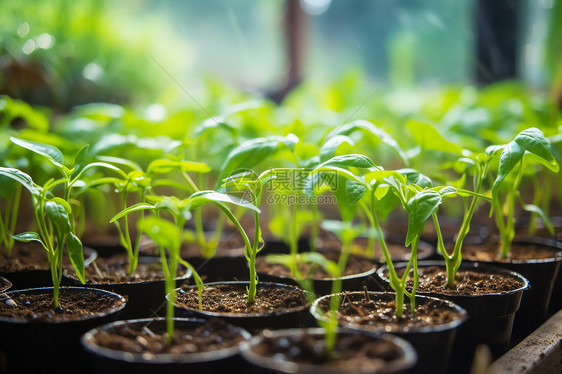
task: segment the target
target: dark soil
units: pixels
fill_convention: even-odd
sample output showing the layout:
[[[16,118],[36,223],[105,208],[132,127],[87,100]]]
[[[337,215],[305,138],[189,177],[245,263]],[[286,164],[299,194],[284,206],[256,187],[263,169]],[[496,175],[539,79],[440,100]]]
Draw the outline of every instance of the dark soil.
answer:
[[[419,267],[420,275],[419,280],[418,293],[438,293],[450,295],[479,295],[497,293],[501,293],[516,290],[524,285],[520,280],[510,274],[490,273],[475,270],[459,269],[456,274],[455,279],[455,288],[446,288],[446,272],[444,267],[437,266]],[[406,284],[407,288],[411,289],[413,281],[409,280]],[[403,269],[397,269],[398,276],[403,275]]]
[[[367,300],[364,293],[353,292],[355,293],[345,293],[342,297],[337,315],[339,321],[344,324],[349,324],[378,327],[383,327],[389,331],[407,331],[413,329],[417,329],[428,326],[434,326],[446,324],[464,317],[460,312],[450,307],[445,301],[432,299],[421,301],[417,301],[415,307],[415,313],[411,313],[410,305],[406,298],[404,305],[404,312],[402,317],[397,317],[395,313],[396,309],[396,305],[393,294],[383,295],[370,294]],[[320,302],[319,307],[324,311],[329,310],[330,298],[325,298]]]
[[[11,287],[11,282],[10,282],[6,279],[2,277],[0,277],[0,292],[2,292]]]
[[[171,344],[167,344],[166,340],[168,335],[165,330],[165,323],[157,327],[151,324],[128,324],[118,325],[109,331],[102,330],[93,336],[92,343],[108,349],[139,354],[185,354],[211,352],[233,347],[245,340],[240,328],[235,327],[219,319],[212,319],[199,326],[184,326],[177,328],[181,324],[176,323]]]
[[[383,368],[385,364],[400,359],[403,355],[403,351],[393,343],[383,340],[378,340],[368,335],[339,333],[333,357],[328,359],[325,354],[325,343],[323,335],[306,334],[302,335],[290,335],[282,337],[265,337],[263,344],[252,346],[252,351],[260,356],[271,357],[285,361],[290,361],[302,364],[320,365],[326,368],[346,370],[350,372],[362,371],[373,372],[384,372]]]
[[[256,268],[257,272],[271,275],[281,277],[291,278],[292,276],[290,269],[282,264],[269,263],[264,256],[258,256],[256,260]],[[346,276],[354,275],[366,272],[373,269],[376,269],[378,266],[370,260],[362,257],[354,256],[349,256],[344,274]],[[331,279],[333,277],[325,271],[323,267],[310,263],[302,263],[298,265],[299,270],[303,276],[312,279]],[[317,251],[330,260],[337,262],[339,257],[339,251]]]
[[[35,293],[31,294],[19,293],[10,298],[6,294],[0,295],[0,315],[4,317],[40,321],[65,321],[81,319],[85,317],[98,315],[103,312],[119,307],[123,302],[119,299],[93,291],[78,292],[61,287],[59,297],[60,309],[53,309],[53,297],[52,292],[47,292],[39,294]]]
[[[522,261],[546,259],[558,257],[562,257],[562,251],[537,244],[528,243],[530,244],[512,242],[507,259],[502,259],[499,245],[496,243],[487,242],[477,245],[467,245],[463,246],[463,258],[472,261],[495,261],[499,262]]]
[[[132,275],[128,273],[129,262],[126,254],[121,254],[108,257],[99,257],[91,264],[85,268],[85,276],[87,284],[110,284],[164,280],[164,274],[158,258],[154,258],[154,262],[145,262],[139,261],[138,265],[135,271]],[[65,275],[75,278],[73,271],[66,267],[65,270]],[[178,269],[177,277],[184,275],[186,270],[183,267]]]
[[[303,290],[296,288],[280,288],[262,284],[258,284],[256,295],[254,302],[250,304],[247,303],[246,283],[234,285],[230,284],[225,284],[209,285],[205,286],[202,296],[202,307],[204,311],[223,313],[240,314],[260,314],[285,311],[289,312],[293,310],[301,309],[308,304]],[[177,296],[177,304],[181,307],[192,309],[198,309],[198,301],[197,288],[184,286]]]
[[[50,270],[45,249],[38,242],[30,242],[26,243],[20,242],[16,242],[11,254],[12,255],[8,257],[4,249],[0,250],[0,272],[9,273],[21,271],[40,270]]]

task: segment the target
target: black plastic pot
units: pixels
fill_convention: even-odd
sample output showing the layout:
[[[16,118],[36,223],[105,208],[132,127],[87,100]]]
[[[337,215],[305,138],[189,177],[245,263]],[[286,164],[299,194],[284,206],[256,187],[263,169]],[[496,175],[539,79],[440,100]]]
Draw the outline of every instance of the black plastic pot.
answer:
[[[94,343],[93,338],[102,331],[110,331],[120,325],[149,325],[150,330],[156,333],[163,333],[166,328],[166,318],[161,318],[142,319],[119,321],[104,325],[89,331],[82,337],[82,345],[89,355],[93,373],[107,374],[112,373],[157,373],[161,374],[184,373],[199,374],[241,372],[246,365],[244,361],[240,356],[241,345],[215,351],[189,354],[156,354],[150,355],[136,354],[102,347]],[[195,319],[175,318],[175,330],[197,327],[205,323],[203,319]],[[248,340],[252,336],[246,331],[240,328],[240,333]]]
[[[196,270],[205,282],[216,282],[236,280],[237,281],[249,281],[249,275],[248,262],[244,256],[221,256],[207,259],[202,257],[193,257],[185,259],[196,268]]]
[[[50,287],[53,283],[51,273],[47,259],[45,254],[45,269],[34,269],[32,270],[28,269],[20,271],[8,272],[4,271],[0,271],[0,276],[9,279],[12,284],[11,290],[20,290],[34,288]],[[85,260],[84,261],[86,266],[96,259],[98,254],[94,249],[87,247],[83,248]],[[63,279],[63,285],[71,285]]]
[[[389,324],[379,323],[372,325],[362,325],[339,321],[339,326],[352,330],[367,331],[375,333],[390,333],[406,340],[415,348],[418,358],[417,363],[411,371],[417,373],[446,373],[449,360],[457,329],[467,318],[467,313],[464,309],[449,301],[432,297],[416,296],[416,305],[432,302],[437,303],[438,307],[454,311],[459,314],[459,318],[445,324],[415,328],[393,328]],[[311,313],[316,320],[329,321],[325,314],[326,310],[321,309],[320,303],[324,300],[332,298],[334,294],[323,296],[314,301],[311,307]],[[387,292],[368,292],[370,300],[382,300],[391,302],[395,300],[395,294]],[[351,301],[365,298],[365,292],[345,292],[346,299]],[[409,308],[408,298],[406,298],[404,307]]]
[[[551,296],[556,295],[553,291],[562,260],[562,243],[550,239],[534,237],[516,239],[513,243],[520,245],[538,245],[551,251],[553,255],[549,258],[523,261],[510,259],[493,261],[479,261],[483,264],[497,267],[501,267],[521,274],[529,281],[530,289],[525,292],[522,298],[520,307],[518,311],[515,319],[513,331],[514,337],[523,338],[533,331],[545,321],[548,316],[548,312]],[[466,262],[470,262],[469,258]]]
[[[332,293],[332,287],[333,283],[336,279],[342,282],[342,289],[347,290],[361,290],[365,285],[368,289],[381,290],[380,286],[377,282],[376,273],[378,266],[374,261],[366,260],[372,263],[372,267],[360,273],[348,275],[342,277],[336,278],[329,277],[325,278],[319,278],[309,277],[308,279],[312,280],[315,295],[324,295]],[[289,276],[272,274],[258,271],[258,276],[261,281],[285,284],[300,287],[300,285],[296,278]],[[354,261],[358,261],[359,256],[351,255],[348,260],[348,264]]]
[[[274,329],[279,329],[295,327],[302,327],[310,320],[309,303],[305,305],[286,310],[274,311],[270,313],[256,313],[242,314],[214,312],[196,309],[186,308],[175,304],[176,311],[176,315],[181,317],[209,319],[214,318],[220,318],[233,325],[242,327],[250,332],[265,328]],[[269,289],[278,288],[289,290],[298,288],[290,285],[265,282],[259,282],[257,287]],[[244,292],[249,285],[249,282],[215,282],[211,283],[207,283],[206,286],[219,285],[223,284],[239,286]],[[185,291],[180,288],[175,290],[180,295]],[[188,289],[196,288],[196,286],[189,286]]]
[[[473,358],[475,349],[478,344],[485,344],[489,346],[494,357],[498,357],[506,351],[510,339],[516,312],[519,308],[523,292],[529,288],[529,281],[520,274],[501,268],[483,265],[476,263],[463,263],[460,268],[495,274],[505,274],[515,277],[520,280],[523,285],[517,289],[508,292],[479,295],[456,295],[444,293],[434,293],[416,292],[420,295],[442,298],[451,301],[464,309],[468,312],[468,320],[457,330],[457,337],[452,351],[451,366],[454,372],[468,372]],[[418,264],[418,268],[423,272],[423,267],[434,266],[442,266],[445,272],[445,266],[444,262],[423,261]],[[383,266],[377,272],[380,278],[385,281],[390,290],[389,282],[385,275],[387,267]],[[396,269],[404,268],[407,264],[403,263],[395,265]]]
[[[6,292],[8,290],[12,287],[12,283],[7,279],[2,277],[0,277],[0,293]]]
[[[348,374],[351,372],[359,374],[368,373],[407,373],[414,365],[416,361],[416,354],[413,348],[409,343],[402,339],[388,334],[383,334],[339,329],[338,334],[359,334],[363,335],[367,334],[375,340],[385,340],[394,344],[402,353],[400,357],[393,361],[387,362],[379,361],[380,365],[378,370],[371,369],[366,371],[356,370],[348,367],[336,368],[319,365],[298,363],[284,360],[282,353],[271,356],[264,356],[255,352],[252,348],[265,344],[268,339],[281,337],[294,336],[300,336],[307,334],[318,337],[319,341],[323,341],[324,330],[317,328],[311,328],[307,329],[293,329],[272,331],[268,330],[263,331],[260,335],[254,337],[245,346],[242,352],[242,356],[251,364],[250,372],[255,374],[284,373],[297,373],[316,374],[320,373],[337,374]]]
[[[95,315],[68,321],[35,320],[0,317],[0,361],[1,365],[0,372],[13,373],[73,373],[82,369],[86,355],[80,344],[80,337],[89,330],[102,324],[116,320],[125,305],[125,299],[120,295],[102,290],[79,287],[60,287],[61,296],[64,292],[77,292],[101,295],[113,298],[121,303],[113,309],[103,311]],[[11,291],[0,295],[0,302],[4,303],[17,294],[45,294],[47,298],[52,298],[53,287]]]
[[[143,281],[124,283],[86,283],[83,287],[88,287],[105,290],[123,295],[127,298],[127,305],[121,315],[122,319],[146,318],[160,315],[165,313],[165,282],[163,278],[160,280]],[[191,269],[185,269],[185,274],[175,279],[177,287],[181,286],[192,274]],[[160,258],[154,257],[140,257],[138,262],[151,263],[161,263]],[[71,278],[71,282],[75,285],[82,285],[77,279]]]

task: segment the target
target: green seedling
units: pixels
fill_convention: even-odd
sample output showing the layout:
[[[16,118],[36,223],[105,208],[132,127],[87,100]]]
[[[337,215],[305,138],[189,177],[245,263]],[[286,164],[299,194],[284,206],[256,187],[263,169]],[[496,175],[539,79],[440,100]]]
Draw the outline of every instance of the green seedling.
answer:
[[[167,196],[150,196],[149,199],[155,201],[151,203],[139,203],[125,209],[112,218],[111,223],[133,212],[145,210],[151,211],[156,215],[166,212],[172,216],[174,224],[159,217],[148,217],[139,223],[139,230],[145,233],[157,243],[162,261],[166,288],[166,292],[169,296],[167,304],[167,321],[168,343],[171,343],[174,325],[173,319],[174,311],[173,303],[176,301],[175,280],[178,264],[181,264],[192,270],[194,279],[198,287],[199,308],[202,309],[202,294],[204,285],[199,275],[190,263],[182,259],[179,254],[184,228],[186,221],[192,218],[192,211],[208,203],[213,203],[227,216],[239,231],[244,241],[246,250],[250,251],[251,245],[247,235],[237,219],[226,204],[231,204],[252,210],[259,213],[259,209],[247,201],[233,196],[213,191],[201,191],[195,193],[183,200]]]
[[[497,175],[492,187],[492,206],[490,212],[490,216],[495,213],[495,220],[500,236],[500,254],[503,259],[507,258],[515,233],[515,203],[519,199],[523,209],[538,215],[542,218],[549,230],[553,233],[553,228],[548,218],[539,206],[534,204],[526,204],[521,197],[519,190],[524,174],[524,170],[534,163],[540,163],[544,165],[550,170],[556,173],[559,171],[559,165],[552,153],[550,145],[548,141],[540,130],[536,128],[531,128],[521,131],[509,144],[488,147],[486,151],[491,157],[500,154]],[[505,193],[501,193],[500,186],[504,189]]]
[[[61,175],[59,179],[51,178],[42,185],[35,184],[29,175],[17,169],[0,167],[0,174],[13,179],[18,182],[32,194],[34,214],[38,232],[26,232],[11,236],[16,240],[24,242],[37,241],[45,248],[50,266],[54,289],[53,298],[53,304],[55,308],[59,308],[59,290],[62,277],[62,263],[63,251],[66,246],[73,267],[80,281],[85,284],[84,261],[81,242],[76,234],[72,206],[73,202],[72,195],[73,186],[81,184],[79,179],[86,171],[95,167],[105,168],[120,173],[119,169],[109,164],[103,163],[86,163],[88,147],[84,147],[77,155],[74,168],[69,168],[63,165],[63,154],[55,147],[40,143],[28,141],[16,138],[11,138],[12,142],[33,152],[43,156],[52,163]],[[56,196],[55,191],[62,188],[62,197]]]

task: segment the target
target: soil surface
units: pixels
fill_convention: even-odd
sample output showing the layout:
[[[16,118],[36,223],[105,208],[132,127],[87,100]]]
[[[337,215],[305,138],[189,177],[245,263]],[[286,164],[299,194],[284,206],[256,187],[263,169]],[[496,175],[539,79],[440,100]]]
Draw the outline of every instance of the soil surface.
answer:
[[[266,337],[262,344],[251,347],[254,353],[267,357],[274,357],[279,360],[296,362],[302,364],[320,365],[325,368],[340,369],[352,372],[360,371],[375,372],[383,372],[384,365],[403,357],[403,350],[391,342],[384,340],[378,340],[369,336],[358,334],[351,334],[339,333],[332,358],[327,358],[325,354],[325,343],[323,335],[317,335],[307,334],[294,336],[290,335],[282,337]]]
[[[396,305],[393,294],[383,295],[370,294],[368,300],[363,293],[345,293],[342,297],[337,315],[339,323],[378,327],[383,327],[388,331],[407,331],[413,329],[418,329],[423,327],[447,324],[455,320],[463,318],[463,314],[449,306],[445,301],[439,300],[418,300],[415,306],[415,310],[412,315],[410,305],[405,297],[404,310],[403,317],[397,317],[395,313],[396,309]],[[329,310],[330,298],[324,298],[319,304],[320,309],[324,311]]]
[[[519,279],[509,274],[491,273],[487,273],[483,271],[460,269],[457,272],[455,278],[455,288],[446,288],[446,271],[444,267],[437,266],[419,267],[420,275],[419,280],[418,293],[440,293],[450,295],[479,295],[495,293],[499,293],[516,290],[524,285]],[[407,288],[411,289],[413,283],[411,279],[406,282]],[[396,269],[399,276],[403,275],[403,269]]]
[[[268,262],[265,256],[258,256],[256,259],[256,268],[257,272],[279,277],[292,278],[292,275],[290,269],[284,265],[272,263]],[[362,257],[354,256],[349,256],[344,274],[346,276],[354,275],[366,272],[370,270],[378,268],[377,264],[370,260]],[[303,276],[312,279],[330,279],[334,278],[324,270],[324,268],[316,264],[310,263],[298,263],[298,268]],[[317,251],[330,260],[337,262],[339,257],[339,251]]]
[[[130,324],[118,325],[109,331],[100,331],[93,336],[92,344],[114,350],[146,355],[157,354],[183,354],[211,352],[233,347],[245,340],[240,328],[235,327],[219,319],[212,319],[199,326],[185,326],[177,327],[182,324],[176,322],[171,345],[166,342],[168,335],[165,330],[165,322],[158,326],[151,324]]]
[[[45,249],[38,242],[30,242],[26,243],[20,242],[16,242],[10,256],[7,255],[4,248],[0,251],[0,271],[4,273],[8,273],[21,271],[40,270],[50,270]]]
[[[36,242],[16,242],[12,251],[11,256],[8,256],[3,247],[0,251],[0,272],[7,273],[23,271],[44,270],[49,271],[50,269],[46,251],[42,246],[42,245]],[[71,265],[66,248],[63,254],[63,264]],[[95,252],[84,246],[84,254],[85,260]]]
[[[254,302],[250,304],[247,303],[246,283],[236,285],[228,284],[206,285],[202,295],[202,310],[212,312],[238,314],[259,314],[275,312],[298,310],[306,306],[308,303],[304,293],[301,289],[295,288],[280,288],[273,286],[269,286],[262,284],[258,284],[256,295]],[[177,306],[193,309],[198,309],[198,302],[197,287],[192,287],[184,286],[181,291],[177,293]]]
[[[0,292],[2,292],[10,288],[11,286],[11,282],[10,282],[6,279],[2,277],[0,277]]]
[[[61,287],[59,297],[60,309],[53,309],[53,296],[52,292],[48,292],[39,294],[31,294],[19,293],[10,298],[6,294],[0,295],[0,315],[4,317],[50,322],[75,320],[90,316],[94,316],[120,306],[122,301],[113,297],[90,291],[82,292],[78,292]]]
[[[87,284],[108,284],[152,281],[159,280],[163,280],[164,276],[161,265],[158,258],[154,258],[154,262],[145,262],[139,261],[138,265],[135,271],[132,275],[128,273],[129,262],[126,254],[120,254],[109,257],[99,257],[91,264],[85,267],[85,276]],[[73,271],[67,266],[65,269],[65,275],[70,277],[76,279]],[[177,276],[185,275],[186,269],[182,267],[178,269]]]
[[[472,261],[495,261],[499,262],[522,261],[546,259],[558,257],[562,257],[562,250],[557,250],[551,247],[547,247],[539,244],[529,243],[518,243],[514,242],[511,244],[510,251],[507,259],[502,259],[499,244],[487,242],[479,245],[467,245],[463,246],[463,258]]]

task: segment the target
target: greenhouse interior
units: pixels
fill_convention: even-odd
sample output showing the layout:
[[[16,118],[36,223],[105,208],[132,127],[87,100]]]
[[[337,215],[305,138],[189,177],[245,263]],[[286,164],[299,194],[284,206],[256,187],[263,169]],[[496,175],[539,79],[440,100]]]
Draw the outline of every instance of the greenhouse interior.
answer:
[[[559,167],[562,144],[562,0],[236,0],[117,0],[2,0],[0,30],[0,373],[396,373],[545,374],[562,372],[562,178]]]

